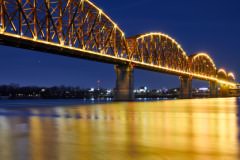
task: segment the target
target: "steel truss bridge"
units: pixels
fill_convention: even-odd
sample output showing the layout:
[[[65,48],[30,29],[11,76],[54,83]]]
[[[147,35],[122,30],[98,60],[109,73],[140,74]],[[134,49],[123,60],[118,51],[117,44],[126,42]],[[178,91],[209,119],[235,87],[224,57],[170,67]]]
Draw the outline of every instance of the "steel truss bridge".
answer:
[[[204,80],[231,87],[236,87],[234,73],[217,68],[212,58],[207,53],[197,53],[189,57],[178,42],[169,36],[163,33],[152,33],[142,34],[126,38],[124,33],[113,20],[92,2],[88,0],[0,0],[0,44],[6,45],[51,53],[61,55],[87,59],[109,63],[121,66],[125,66],[176,75],[182,78]]]

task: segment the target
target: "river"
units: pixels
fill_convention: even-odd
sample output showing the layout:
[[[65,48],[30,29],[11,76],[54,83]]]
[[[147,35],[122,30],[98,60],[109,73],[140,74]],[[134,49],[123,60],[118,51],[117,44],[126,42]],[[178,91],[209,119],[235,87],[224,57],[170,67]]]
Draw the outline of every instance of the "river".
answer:
[[[236,98],[221,98],[217,99],[168,100],[146,102],[114,103],[102,103],[98,104],[86,103],[74,100],[4,100],[0,101],[0,159],[3,160],[236,160],[240,159],[240,99]]]

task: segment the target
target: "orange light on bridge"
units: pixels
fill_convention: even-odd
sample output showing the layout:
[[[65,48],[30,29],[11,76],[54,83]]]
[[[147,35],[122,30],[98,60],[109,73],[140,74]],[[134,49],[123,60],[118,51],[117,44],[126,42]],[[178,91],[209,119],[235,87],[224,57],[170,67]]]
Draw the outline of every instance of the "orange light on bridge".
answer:
[[[222,68],[218,70],[218,73],[223,73],[227,78],[227,73],[225,69]]]
[[[228,77],[234,78],[232,79],[235,80],[235,76],[234,73],[230,72],[228,73]]]

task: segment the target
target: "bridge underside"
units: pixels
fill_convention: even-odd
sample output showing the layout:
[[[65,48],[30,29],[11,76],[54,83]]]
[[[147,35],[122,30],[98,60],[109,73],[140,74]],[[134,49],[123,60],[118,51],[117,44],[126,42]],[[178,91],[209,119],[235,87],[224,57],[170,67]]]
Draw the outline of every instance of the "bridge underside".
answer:
[[[64,46],[48,42],[36,40],[35,41],[31,39],[25,37],[20,38],[17,36],[4,34],[0,34],[0,45],[4,45],[31,50],[38,51],[46,53],[50,53],[62,56],[85,59],[100,62],[108,63],[113,64],[126,65],[129,63],[128,62],[120,60],[114,57],[108,56],[107,56],[103,54],[102,55],[96,52],[79,49],[76,49],[72,47]]]
[[[97,52],[66,46],[59,45],[54,43],[42,41],[40,40],[33,40],[30,38],[25,37],[21,37],[17,35],[9,34],[1,34],[0,32],[0,45],[4,45],[31,50],[54,54],[62,56],[84,59],[100,62],[117,65],[127,65],[136,68],[150,71],[164,73],[177,76],[182,76],[186,77],[190,76],[194,78],[195,79],[208,81],[213,79],[210,77],[198,75],[195,75],[189,72],[184,72],[180,70],[176,69],[172,69],[167,67],[163,67],[131,60],[125,58],[112,56],[110,55],[102,54]]]

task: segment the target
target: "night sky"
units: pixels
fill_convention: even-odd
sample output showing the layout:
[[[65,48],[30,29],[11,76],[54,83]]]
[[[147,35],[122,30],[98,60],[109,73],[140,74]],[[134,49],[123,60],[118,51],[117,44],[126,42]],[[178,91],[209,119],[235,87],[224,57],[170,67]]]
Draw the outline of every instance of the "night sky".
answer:
[[[128,36],[149,32],[163,32],[175,38],[182,46],[188,55],[200,52],[206,52],[210,54],[218,67],[223,67],[236,73],[239,80],[240,72],[239,68],[240,50],[240,0],[202,0],[200,1],[188,0],[112,0],[91,0],[112,18]],[[59,56],[38,52],[2,46],[0,46],[0,63],[1,73],[0,84],[6,84],[15,83],[23,86],[32,85],[43,86],[64,85],[85,87],[97,87],[97,80],[101,81],[101,87],[113,88],[115,84],[115,75],[113,65],[106,64],[83,60]],[[146,85],[151,88],[174,87],[179,87],[179,82],[178,77],[147,71],[135,70],[135,86],[137,87]],[[195,82],[194,86],[207,86],[207,83]]]

